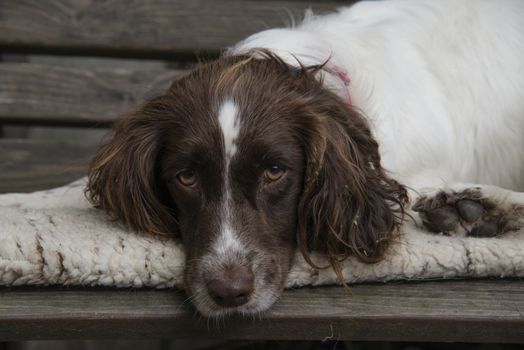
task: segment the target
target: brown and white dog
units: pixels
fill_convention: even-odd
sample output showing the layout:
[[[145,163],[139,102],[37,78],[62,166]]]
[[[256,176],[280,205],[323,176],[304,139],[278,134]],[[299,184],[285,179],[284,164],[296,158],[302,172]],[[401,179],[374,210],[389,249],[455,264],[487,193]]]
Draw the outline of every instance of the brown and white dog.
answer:
[[[450,185],[452,189],[423,196],[415,205],[430,230],[489,236],[503,232],[506,226],[485,217],[492,208],[482,195],[482,187],[457,183],[493,184],[516,190],[524,190],[524,77],[517,73],[524,71],[524,3],[520,1],[401,1],[361,3],[325,17],[308,16],[300,27],[259,32],[230,49],[216,61],[198,65],[191,73],[174,81],[169,90],[115,124],[113,137],[99,149],[90,166],[87,193],[94,204],[118,218],[132,229],[157,234],[172,234],[181,239],[186,251],[185,286],[195,305],[204,315],[215,316],[233,312],[254,313],[267,309],[276,301],[282,291],[295,250],[299,248],[307,259],[313,249],[325,255],[339,274],[339,262],[351,254],[370,264],[380,259],[400,226],[409,197],[405,185],[415,189]]]

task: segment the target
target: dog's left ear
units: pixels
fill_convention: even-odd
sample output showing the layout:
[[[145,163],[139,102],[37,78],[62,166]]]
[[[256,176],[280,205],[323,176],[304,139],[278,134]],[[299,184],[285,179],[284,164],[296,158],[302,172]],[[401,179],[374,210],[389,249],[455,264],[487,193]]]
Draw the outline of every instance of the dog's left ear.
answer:
[[[330,262],[335,271],[341,277],[338,263],[350,255],[354,255],[363,262],[375,262],[381,259],[384,252],[401,222],[404,214],[403,207],[407,200],[407,194],[405,188],[387,175],[381,166],[378,146],[365,119],[356,111],[337,98],[328,96],[325,101],[316,105],[302,134],[307,160],[303,193],[299,203],[298,216],[297,243],[307,261],[314,266],[308,254],[312,249],[322,252]]]

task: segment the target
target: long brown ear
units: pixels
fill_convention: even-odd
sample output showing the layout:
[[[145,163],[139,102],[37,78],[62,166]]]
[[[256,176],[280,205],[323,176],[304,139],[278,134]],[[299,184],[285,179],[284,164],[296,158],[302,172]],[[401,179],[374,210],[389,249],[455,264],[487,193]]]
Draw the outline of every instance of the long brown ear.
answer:
[[[378,146],[364,118],[337,98],[328,97],[315,112],[309,125],[308,140],[306,144],[307,163],[303,193],[298,208],[298,224],[297,239],[299,247],[307,261],[314,266],[309,256],[310,250],[318,250],[327,257],[340,279],[341,275],[339,263],[350,255],[355,255],[363,262],[375,262],[381,259],[385,250],[392,239],[402,220],[404,213],[403,207],[407,201],[406,189],[393,179],[389,178],[381,166]]]
[[[150,102],[138,111],[116,122],[113,129],[113,136],[98,149],[90,163],[88,171],[88,183],[86,189],[86,195],[95,207],[103,209],[114,218],[121,219],[130,229],[156,234],[176,233],[176,224],[174,209],[170,208],[167,192],[159,176],[158,161],[160,155],[162,134],[163,105],[160,98]]]

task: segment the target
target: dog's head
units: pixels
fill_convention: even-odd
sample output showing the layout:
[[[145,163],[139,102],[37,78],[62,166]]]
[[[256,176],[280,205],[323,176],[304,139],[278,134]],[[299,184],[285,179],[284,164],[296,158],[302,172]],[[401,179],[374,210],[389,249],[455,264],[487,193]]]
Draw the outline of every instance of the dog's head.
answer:
[[[132,229],[158,234],[172,234],[181,238],[186,252],[185,286],[195,305],[204,315],[219,315],[230,312],[251,313],[265,310],[275,302],[283,289],[294,252],[297,246],[308,260],[310,250],[318,250],[326,256],[338,273],[338,262],[351,254],[367,262],[378,261],[400,221],[406,194],[402,186],[387,176],[381,167],[378,147],[364,118],[314,77],[324,66],[293,68],[274,55],[262,53],[258,59],[251,56],[226,56],[214,62],[200,65],[188,75],[176,80],[166,94],[147,103],[137,111],[116,123],[113,137],[98,150],[90,166],[87,193],[94,204],[120,219]]]

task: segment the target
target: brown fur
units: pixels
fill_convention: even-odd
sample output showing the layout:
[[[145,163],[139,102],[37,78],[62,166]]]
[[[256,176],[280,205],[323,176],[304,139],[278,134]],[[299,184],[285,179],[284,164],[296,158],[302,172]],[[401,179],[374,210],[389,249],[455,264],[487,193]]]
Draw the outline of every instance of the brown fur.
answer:
[[[303,153],[295,167],[301,171],[299,192],[288,199],[294,203],[291,208],[287,205],[275,214],[277,222],[293,220],[290,224],[296,231],[296,244],[311,266],[310,251],[315,250],[324,254],[339,277],[341,277],[339,262],[352,255],[365,262],[373,263],[380,260],[402,221],[407,196],[405,188],[389,177],[381,166],[378,146],[365,119],[359,112],[326,88],[315,76],[324,69],[324,65],[296,68],[290,66],[269,52],[259,51],[250,56],[224,57],[215,62],[202,65],[187,76],[176,80],[165,95],[147,103],[140,109],[115,124],[113,137],[100,148],[90,164],[87,195],[96,207],[103,209],[132,229],[157,234],[180,234],[180,201],[172,196],[170,173],[184,147],[174,140],[182,137],[177,130],[186,130],[185,144],[198,143],[199,137],[205,140],[217,140],[215,150],[221,147],[216,118],[211,112],[225,96],[232,96],[241,105],[246,132],[239,140],[240,145],[262,143],[269,138],[292,140]],[[290,263],[292,250],[286,248],[282,253],[288,256],[274,258],[284,264],[281,271],[288,271],[285,265]],[[205,244],[192,241],[184,238],[187,251],[196,251],[195,247],[186,245]],[[276,241],[267,251],[278,251],[280,242]],[[263,215],[259,225],[267,227],[267,215]],[[280,276],[277,283],[283,285],[286,276]],[[246,172],[246,178],[255,176]],[[250,223],[257,222],[254,216]]]
[[[86,189],[86,194],[95,207],[102,209],[109,213],[113,218],[122,220],[126,226],[134,230],[157,234],[176,233],[176,220],[174,211],[169,206],[165,200],[164,186],[159,179],[157,172],[160,143],[160,130],[157,124],[169,118],[163,114],[164,98],[158,98],[146,104],[143,108],[116,122],[112,137],[100,147],[90,162],[88,173],[88,185]]]

